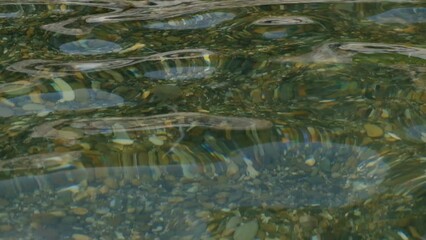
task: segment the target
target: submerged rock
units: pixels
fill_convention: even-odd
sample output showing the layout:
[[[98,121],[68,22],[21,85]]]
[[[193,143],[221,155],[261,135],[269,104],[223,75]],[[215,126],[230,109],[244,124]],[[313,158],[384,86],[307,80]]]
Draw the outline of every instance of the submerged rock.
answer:
[[[121,46],[115,43],[103,40],[97,39],[83,39],[76,41],[70,42],[63,44],[59,48],[61,52],[68,54],[75,55],[92,55],[109,53],[118,52],[122,50]]]
[[[259,228],[257,220],[256,219],[249,222],[241,224],[239,227],[237,227],[234,233],[233,238],[235,240],[249,240],[254,239]]]
[[[232,20],[235,16],[235,14],[226,12],[211,12],[213,13],[196,14],[189,18],[183,18],[172,20],[166,22],[160,21],[153,22],[147,25],[146,24],[146,28],[163,30],[183,30],[198,29],[202,29],[216,26],[217,25],[226,21]]]

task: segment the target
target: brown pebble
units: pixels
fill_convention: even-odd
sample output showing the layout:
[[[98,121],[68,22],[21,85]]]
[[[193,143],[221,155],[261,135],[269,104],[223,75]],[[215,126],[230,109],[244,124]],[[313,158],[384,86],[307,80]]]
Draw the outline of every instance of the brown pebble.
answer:
[[[90,240],[91,238],[89,236],[81,234],[73,234],[72,237],[73,240]]]
[[[426,113],[426,104],[424,104],[420,106],[420,109],[422,113]]]
[[[254,103],[258,103],[262,102],[262,91],[259,89],[256,89],[252,90],[250,94],[252,99],[253,104]]]
[[[61,217],[58,217],[49,213],[34,213],[31,217],[32,224],[37,227],[40,226],[48,226],[53,224],[57,222],[60,218]]]
[[[171,203],[176,203],[183,202],[184,200],[184,198],[182,197],[172,197],[170,198],[169,198],[168,202]]]
[[[1,198],[0,199],[0,208],[7,207],[5,206],[9,205],[9,201],[5,199]]]
[[[318,222],[316,218],[312,216],[305,214],[306,215],[302,215],[299,219],[299,222],[305,231],[306,230],[311,230],[317,226],[318,224]]]
[[[106,180],[105,178],[104,184],[108,187],[112,189],[114,189],[118,188],[118,184],[116,180],[111,178],[107,178]]]
[[[13,230],[13,226],[8,224],[4,224],[6,225],[0,225],[0,232],[8,232]]]
[[[109,188],[108,187],[104,185],[105,186],[103,186],[99,189],[99,193],[101,194],[105,194],[109,192]]]
[[[309,158],[305,160],[305,164],[310,167],[314,166],[316,164],[316,160],[312,157],[310,158]]]
[[[72,208],[71,210],[74,214],[79,215],[85,215],[89,212],[88,209],[80,207],[74,207],[76,208]]]
[[[278,229],[277,225],[274,223],[262,223],[260,228],[266,232],[271,233],[275,233]]]
[[[368,136],[373,138],[377,138],[383,136],[384,132],[379,126],[373,124],[367,123],[368,124],[364,124],[364,128],[366,131]]]
[[[227,177],[231,177],[235,175],[239,172],[239,168],[234,162],[230,162],[227,167],[226,177],[227,175]]]
[[[0,117],[9,117],[14,115],[14,112],[10,109],[6,107],[0,106]]]
[[[234,240],[246,240],[255,239],[255,237],[257,233],[259,228],[257,220],[252,220],[252,221],[242,224],[238,227],[236,229],[233,236]]]

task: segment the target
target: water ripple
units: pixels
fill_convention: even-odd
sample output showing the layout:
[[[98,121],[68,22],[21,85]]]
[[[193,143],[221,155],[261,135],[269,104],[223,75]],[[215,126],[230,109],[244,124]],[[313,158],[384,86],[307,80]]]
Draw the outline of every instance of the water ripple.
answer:
[[[25,60],[15,63],[7,67],[7,70],[17,72],[26,73],[30,75],[53,77],[61,77],[74,74],[76,72],[95,72],[110,69],[115,69],[138,64],[141,63],[151,62],[155,61],[162,62],[169,60],[173,61],[182,60],[200,60],[205,67],[195,65],[196,69],[201,70],[205,72],[210,66],[209,56],[214,55],[214,53],[208,50],[202,49],[185,49],[159,53],[143,57],[132,57],[120,59],[112,59],[102,60],[70,62],[70,61],[63,62],[59,61],[35,59]],[[188,63],[191,67],[193,63],[189,62]],[[173,75],[179,75],[179,71],[178,73]],[[207,71],[212,72],[211,69]]]

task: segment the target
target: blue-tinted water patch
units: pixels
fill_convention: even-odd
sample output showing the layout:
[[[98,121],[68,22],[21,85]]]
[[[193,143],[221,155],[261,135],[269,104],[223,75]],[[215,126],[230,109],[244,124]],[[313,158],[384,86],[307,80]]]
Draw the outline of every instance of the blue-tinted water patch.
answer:
[[[288,37],[288,33],[284,31],[270,31],[272,32],[267,32],[263,33],[263,36],[268,39],[278,39]]]
[[[108,41],[97,39],[83,39],[76,41],[70,42],[63,44],[59,47],[60,51],[67,54],[76,55],[90,55],[103,54],[117,52],[122,50],[121,46],[115,43]]]
[[[405,133],[408,139],[412,140],[413,141],[421,143],[426,144],[426,125],[416,125],[405,129]]]
[[[397,8],[381,13],[380,14],[368,17],[368,20],[373,21],[377,23],[384,24],[390,24],[394,23],[399,24],[407,24],[422,23],[426,23],[426,8],[422,8],[420,7],[418,8]]]
[[[86,110],[119,106],[124,105],[124,99],[120,96],[102,90],[86,89],[76,89],[72,91],[73,99],[64,101],[64,92],[52,92],[39,94],[41,102],[34,103],[32,99],[27,95],[20,96],[8,99],[15,106],[1,109],[5,112],[13,111],[13,115],[18,116],[38,113],[47,112],[52,112],[62,110]]]

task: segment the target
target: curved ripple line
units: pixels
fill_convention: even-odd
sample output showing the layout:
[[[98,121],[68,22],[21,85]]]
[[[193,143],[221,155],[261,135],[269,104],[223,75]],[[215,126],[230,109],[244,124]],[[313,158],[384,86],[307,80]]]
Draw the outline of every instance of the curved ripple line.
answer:
[[[173,3],[160,6],[154,5],[149,5],[150,1],[147,4],[134,1],[128,2],[135,7],[115,14],[105,14],[91,15],[86,18],[87,23],[108,23],[141,20],[154,20],[177,17],[184,15],[196,13],[207,10],[212,11],[220,9],[229,9],[254,6],[283,4],[283,0],[265,0],[261,1],[251,0],[239,0],[217,1],[208,2],[196,0],[192,1],[175,1]],[[330,0],[288,0],[284,3],[286,4],[320,3],[334,2]],[[371,0],[352,0],[347,2],[368,2]],[[392,2],[408,2],[403,0],[389,0]],[[409,0],[409,2],[420,2],[417,0]]]
[[[79,130],[88,135],[101,134],[107,132],[112,132],[113,124],[119,124],[123,127],[121,131],[144,131],[158,129],[189,127],[203,127],[221,130],[236,130],[259,129],[267,129],[273,127],[272,122],[267,120],[241,117],[235,117],[219,116],[194,112],[179,112],[175,113],[165,114],[151,116],[139,117],[119,117],[71,120],[61,120],[45,123],[34,128],[31,137],[34,138],[42,137],[51,138],[59,138],[57,126],[65,125]]]
[[[352,43],[345,43],[341,44],[338,48],[339,49],[347,51],[352,51],[360,53],[368,54],[383,53],[394,53],[404,55],[410,57],[415,57],[419,58],[426,59],[426,49],[422,48],[404,46],[402,45],[393,44],[371,43],[356,42]]]
[[[77,159],[81,157],[82,153],[81,151],[71,151],[73,152],[60,153],[56,152],[32,155],[31,156],[19,157],[7,160],[0,160],[0,173],[5,172],[33,171],[49,171],[58,170],[63,167],[77,162]]]
[[[303,16],[287,16],[285,17],[271,17],[259,19],[252,23],[253,25],[264,26],[280,26],[295,25],[312,24],[316,22],[307,17]]]
[[[76,72],[94,72],[125,67],[144,62],[149,61],[179,60],[186,59],[205,58],[215,54],[207,49],[184,49],[182,50],[178,50],[159,53],[143,57],[135,57],[119,59],[86,61],[63,62],[52,60],[33,59],[20,61],[9,65],[6,69],[10,71],[26,73],[32,75],[51,77],[63,77],[68,75],[72,75]],[[60,68],[62,71],[49,71],[53,68]]]
[[[41,28],[47,31],[49,31],[66,35],[73,35],[73,36],[89,34],[92,31],[93,27],[86,26],[88,27],[84,28],[68,28],[65,26],[73,23],[81,19],[80,17],[75,17],[77,18],[72,18],[59,22],[57,22],[49,24],[42,25]]]
[[[326,43],[316,47],[311,52],[297,56],[286,57],[278,59],[278,61],[300,62],[307,63],[348,63],[352,62],[352,58],[354,55],[359,53],[368,54],[384,53],[399,54],[411,57],[426,59],[426,48],[412,47],[395,44],[372,43],[362,42],[349,42],[347,43]]]

